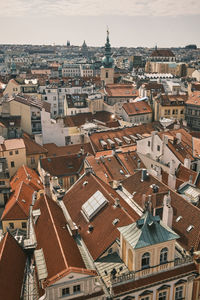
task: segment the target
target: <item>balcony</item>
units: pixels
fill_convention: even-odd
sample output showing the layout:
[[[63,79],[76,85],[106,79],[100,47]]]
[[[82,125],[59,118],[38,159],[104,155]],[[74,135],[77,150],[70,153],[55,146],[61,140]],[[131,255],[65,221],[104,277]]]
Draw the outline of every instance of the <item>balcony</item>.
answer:
[[[110,284],[113,286],[118,285],[124,282],[126,282],[138,280],[142,278],[142,277],[146,277],[163,272],[167,271],[171,269],[175,268],[189,264],[193,262],[193,257],[189,256],[187,256],[183,258],[175,258],[175,260],[173,261],[167,262],[163,264],[157,265],[159,266],[154,266],[146,269],[135,271],[130,271],[120,275],[116,276],[115,277],[115,278],[110,279]]]

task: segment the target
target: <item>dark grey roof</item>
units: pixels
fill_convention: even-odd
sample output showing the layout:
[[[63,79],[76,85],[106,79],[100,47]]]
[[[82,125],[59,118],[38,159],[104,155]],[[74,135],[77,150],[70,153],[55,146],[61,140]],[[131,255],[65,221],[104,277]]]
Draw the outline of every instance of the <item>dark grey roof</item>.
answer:
[[[126,241],[134,248],[142,248],[148,246],[165,242],[171,240],[178,239],[179,237],[172,229],[167,226],[161,221],[160,220],[159,216],[152,216],[152,214],[148,211],[147,210],[144,214],[138,221],[127,226],[119,227],[118,229]]]

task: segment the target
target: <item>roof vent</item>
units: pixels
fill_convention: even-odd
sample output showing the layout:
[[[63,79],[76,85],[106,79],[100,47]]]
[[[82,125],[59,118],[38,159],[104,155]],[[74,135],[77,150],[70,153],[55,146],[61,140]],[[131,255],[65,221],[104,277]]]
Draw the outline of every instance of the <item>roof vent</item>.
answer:
[[[89,224],[88,227],[88,232],[91,233],[92,232],[94,228],[93,225]]]
[[[84,181],[82,185],[85,186],[88,184],[88,181]]]
[[[176,222],[179,222],[182,218],[182,216],[178,216],[176,220]]]
[[[148,175],[147,170],[146,169],[142,169],[141,176],[141,182],[143,182],[147,179]]]
[[[195,227],[193,225],[189,225],[187,229],[185,230],[188,232],[193,231],[191,230]]]
[[[115,198],[115,204],[113,204],[117,207],[121,206],[120,205],[120,201],[119,198]]]
[[[117,218],[113,220],[112,224],[115,225],[119,222],[119,219]]]

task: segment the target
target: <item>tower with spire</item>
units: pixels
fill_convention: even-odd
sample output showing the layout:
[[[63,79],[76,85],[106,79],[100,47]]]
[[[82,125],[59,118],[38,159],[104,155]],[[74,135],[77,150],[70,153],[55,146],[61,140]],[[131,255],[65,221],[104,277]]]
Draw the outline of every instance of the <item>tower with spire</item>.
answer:
[[[115,83],[114,82],[114,69],[113,64],[114,66],[114,60],[112,57],[111,47],[109,39],[109,31],[107,28],[107,35],[105,47],[105,55],[102,60],[102,65],[100,74],[101,80],[104,85],[111,84]]]

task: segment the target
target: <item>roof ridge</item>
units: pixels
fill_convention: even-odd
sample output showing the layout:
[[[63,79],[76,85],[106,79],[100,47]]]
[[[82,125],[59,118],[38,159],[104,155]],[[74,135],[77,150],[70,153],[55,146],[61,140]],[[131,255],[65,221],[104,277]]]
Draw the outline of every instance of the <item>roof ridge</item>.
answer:
[[[6,233],[3,240],[3,245],[0,252],[0,260],[1,262],[2,255],[5,247],[6,241],[8,237],[8,232],[6,232]]]
[[[69,267],[67,263],[66,258],[64,254],[63,248],[58,234],[57,229],[55,225],[54,220],[52,215],[51,210],[49,206],[49,204],[47,200],[46,194],[44,194],[44,197],[45,201],[48,211],[52,224],[54,228],[55,234],[60,248],[61,252],[66,268],[68,269]]]

